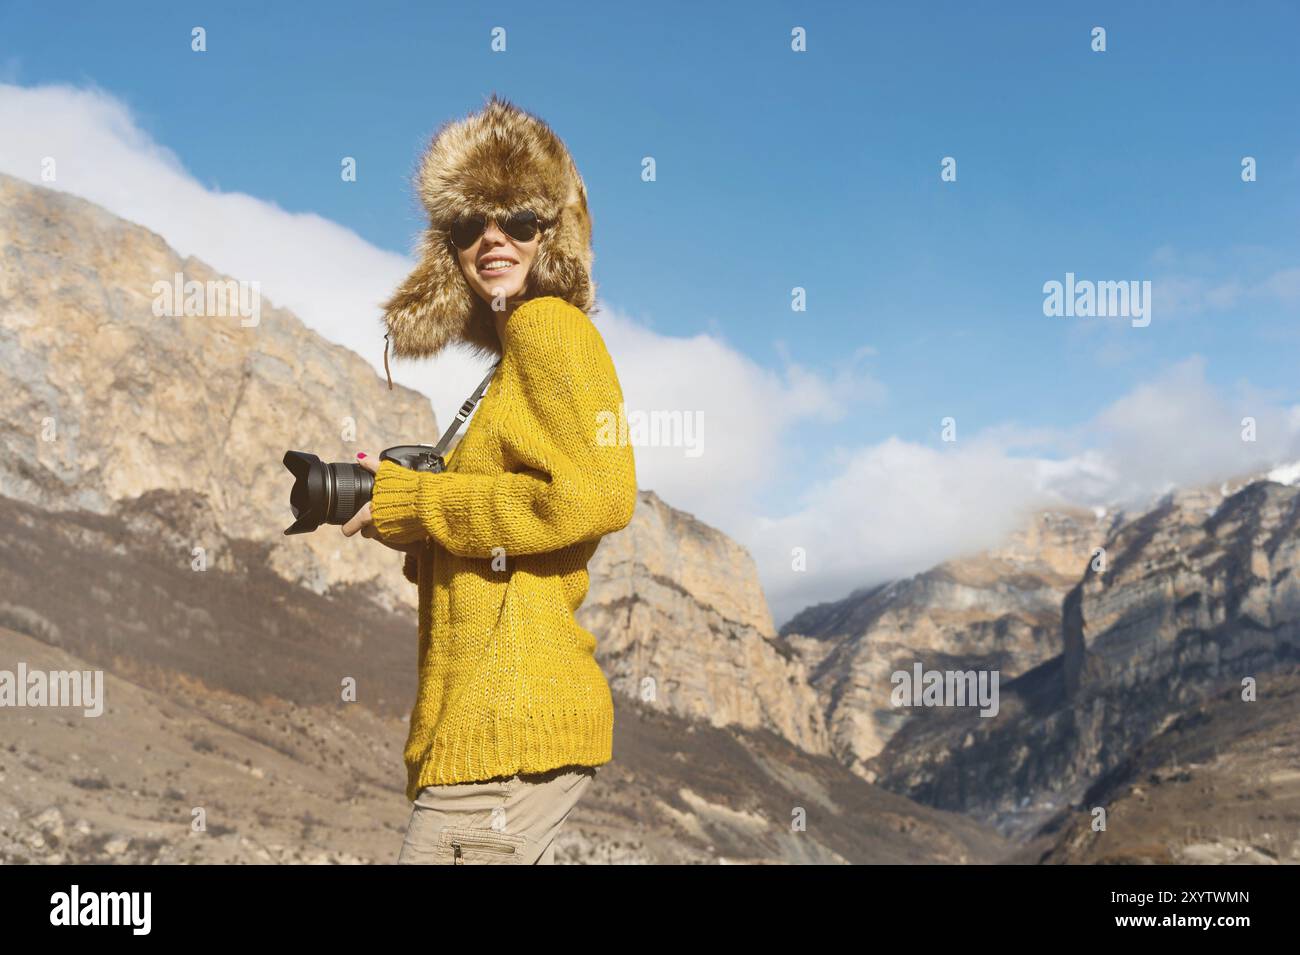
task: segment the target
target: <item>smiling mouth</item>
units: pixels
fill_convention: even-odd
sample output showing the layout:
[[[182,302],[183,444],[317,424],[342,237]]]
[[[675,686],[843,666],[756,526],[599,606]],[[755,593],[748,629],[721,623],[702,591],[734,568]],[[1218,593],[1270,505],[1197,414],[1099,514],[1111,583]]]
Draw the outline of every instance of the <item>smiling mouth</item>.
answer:
[[[503,259],[488,259],[478,266],[480,272],[487,274],[500,274],[514,267],[517,263],[511,260]]]

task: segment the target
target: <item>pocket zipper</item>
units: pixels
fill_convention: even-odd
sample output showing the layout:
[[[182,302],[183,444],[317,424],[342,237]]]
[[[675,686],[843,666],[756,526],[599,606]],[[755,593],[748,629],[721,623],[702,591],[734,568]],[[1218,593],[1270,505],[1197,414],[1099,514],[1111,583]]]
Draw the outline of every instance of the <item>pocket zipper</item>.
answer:
[[[453,864],[463,864],[462,846],[468,846],[478,849],[508,853],[514,853],[517,849],[512,845],[505,845],[487,841],[465,841],[458,839],[450,842],[453,849]]]

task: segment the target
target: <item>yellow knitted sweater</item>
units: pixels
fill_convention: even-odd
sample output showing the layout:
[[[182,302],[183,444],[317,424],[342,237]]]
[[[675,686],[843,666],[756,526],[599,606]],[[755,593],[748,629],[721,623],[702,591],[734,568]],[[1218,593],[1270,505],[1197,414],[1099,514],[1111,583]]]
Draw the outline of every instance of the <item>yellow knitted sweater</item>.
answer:
[[[426,540],[424,551],[407,559],[404,570],[419,586],[418,691],[405,750],[410,801],[423,786],[477,781],[569,765],[599,765],[612,759],[613,706],[609,686],[594,657],[595,637],[573,617],[589,590],[587,566],[601,537],[630,523],[637,496],[633,451],[617,428],[624,396],[603,339],[586,314],[559,297],[545,296],[522,303],[505,322],[501,363],[444,473],[417,472],[384,460],[377,470],[371,503],[374,526],[382,538],[397,543]]]

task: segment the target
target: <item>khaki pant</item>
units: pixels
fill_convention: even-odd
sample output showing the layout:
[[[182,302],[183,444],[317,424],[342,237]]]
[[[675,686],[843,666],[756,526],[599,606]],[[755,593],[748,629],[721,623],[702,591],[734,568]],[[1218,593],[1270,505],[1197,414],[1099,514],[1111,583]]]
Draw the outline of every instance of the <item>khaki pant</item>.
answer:
[[[500,777],[486,781],[424,787],[418,792],[397,862],[403,864],[554,864],[554,840],[570,812],[595,779],[596,766],[564,766],[541,773]]]

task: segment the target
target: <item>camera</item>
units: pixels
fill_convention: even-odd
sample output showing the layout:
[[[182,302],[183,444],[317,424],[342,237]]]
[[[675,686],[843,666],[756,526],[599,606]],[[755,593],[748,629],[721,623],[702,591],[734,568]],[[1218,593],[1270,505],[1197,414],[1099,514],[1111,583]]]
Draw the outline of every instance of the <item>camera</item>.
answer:
[[[324,463],[315,455],[307,452],[290,450],[284,455],[283,464],[293,474],[295,481],[290,496],[290,509],[296,521],[282,532],[287,535],[312,532],[323,523],[344,525],[371,499],[375,477],[368,469],[351,462]],[[445,470],[445,461],[433,445],[401,445],[384,450],[380,455],[380,461],[390,460],[405,468],[418,471],[441,472]]]
[[[311,453],[291,450],[286,452],[282,463],[296,478],[290,497],[290,507],[296,521],[282,533],[289,535],[312,532],[323,523],[344,525],[371,499],[375,477],[369,470],[355,463],[324,463]],[[498,360],[487,373],[473,393],[464,403],[437,445],[402,445],[386,449],[380,455],[380,461],[389,460],[407,469],[437,473],[445,470],[444,452],[450,447],[454,436],[468,418],[486,390],[499,364]]]

